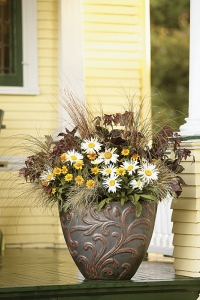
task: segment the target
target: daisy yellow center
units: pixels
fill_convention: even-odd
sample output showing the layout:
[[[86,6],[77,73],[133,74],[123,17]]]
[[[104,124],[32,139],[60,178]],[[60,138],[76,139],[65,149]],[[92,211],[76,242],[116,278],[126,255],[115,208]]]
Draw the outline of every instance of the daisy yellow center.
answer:
[[[107,173],[105,174],[110,174],[111,173],[111,169],[107,169],[105,172]]]
[[[77,160],[77,156],[73,155],[71,157],[72,160]]]
[[[46,178],[48,179],[46,180],[51,180],[53,176],[52,172],[51,174],[50,172],[49,174],[47,174]]]
[[[133,170],[133,166],[131,165],[130,164],[127,168],[128,171],[132,171]]]
[[[88,145],[88,148],[94,148],[95,146],[96,145],[92,142],[91,141]]]
[[[110,152],[105,152],[104,156],[106,159],[110,159],[112,157],[112,153]]]
[[[145,170],[145,174],[148,176],[151,176],[153,174],[151,170]]]
[[[115,180],[110,180],[109,183],[110,186],[114,186],[115,184]]]

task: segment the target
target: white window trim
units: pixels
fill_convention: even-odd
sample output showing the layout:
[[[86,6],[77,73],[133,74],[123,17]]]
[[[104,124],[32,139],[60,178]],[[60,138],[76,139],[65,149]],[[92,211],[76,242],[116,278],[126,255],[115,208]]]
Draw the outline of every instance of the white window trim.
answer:
[[[11,86],[0,86],[0,94],[14,94],[31,95],[35,95],[39,94],[38,79],[38,53],[37,48],[38,50],[37,39],[37,0],[22,0],[22,21],[23,51],[23,87]]]
[[[28,158],[25,156],[0,156],[0,171],[17,170],[18,170],[23,167],[25,167],[25,160]]]

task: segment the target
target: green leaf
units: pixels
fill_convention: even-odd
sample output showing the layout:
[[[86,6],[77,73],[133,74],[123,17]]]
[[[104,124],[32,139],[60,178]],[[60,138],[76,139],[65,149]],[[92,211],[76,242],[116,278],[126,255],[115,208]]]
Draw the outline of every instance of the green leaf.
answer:
[[[65,177],[61,178],[61,184],[64,185],[66,184],[66,180],[65,182],[64,178]]]
[[[99,203],[98,208],[98,210],[101,210],[106,203],[106,200],[109,198],[107,198],[103,200]]]
[[[106,203],[108,203],[113,199],[110,197],[107,198],[103,200],[106,200]]]
[[[126,185],[124,185],[123,188],[128,190],[129,188],[130,190],[130,187]],[[127,193],[127,192],[126,191],[126,193]]]
[[[136,216],[139,217],[142,211],[142,204],[141,206],[140,202],[137,202],[133,204],[136,206]]]
[[[125,202],[125,198],[121,198],[121,205],[123,206]]]
[[[122,197],[125,197],[125,192],[124,191],[121,193]]]
[[[155,192],[154,191],[156,192],[155,188],[153,187],[148,186],[147,189],[149,191]]]
[[[60,187],[58,190],[59,193],[62,193],[63,191],[63,187]]]
[[[140,195],[136,193],[135,192],[134,197],[135,202],[138,202],[141,196],[142,195]]]
[[[128,200],[132,201],[133,203],[134,199],[134,196],[132,195],[128,195]]]
[[[128,185],[128,178],[124,176],[122,178],[126,185],[127,183]]]
[[[145,199],[158,202],[158,200],[156,196],[151,194],[142,194],[140,197],[144,199]]]
[[[136,209],[136,216],[139,217],[141,213],[142,209],[142,204],[141,206],[140,202],[130,201],[135,205]]]
[[[130,194],[134,191],[130,188],[128,188],[127,193],[128,196]]]
[[[58,196],[58,200],[63,201],[62,197],[60,193],[58,193],[57,198]]]

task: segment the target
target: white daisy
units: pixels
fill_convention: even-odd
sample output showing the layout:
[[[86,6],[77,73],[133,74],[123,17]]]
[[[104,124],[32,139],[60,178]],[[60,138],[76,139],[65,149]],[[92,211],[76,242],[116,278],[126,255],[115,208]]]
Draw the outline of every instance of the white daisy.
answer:
[[[142,169],[138,170],[138,174],[141,176],[142,180],[149,184],[150,182],[158,179],[158,174],[159,172],[155,165],[148,163],[144,163],[141,168]]]
[[[119,155],[115,153],[114,153],[116,149],[117,148],[108,148],[110,149],[105,149],[105,152],[103,152],[99,153],[99,157],[103,159],[105,164],[107,165],[108,164],[112,162],[113,163],[117,163],[115,162],[119,160],[117,159]]]
[[[86,151],[86,153],[94,153],[96,150],[96,152],[100,151],[102,144],[98,142],[97,138],[92,138],[89,140],[90,139],[86,139],[82,142],[81,147],[82,149]]]
[[[116,167],[113,165],[112,164],[102,167],[101,171],[100,172],[105,176],[110,176],[114,174],[115,174],[116,170]]]
[[[83,155],[73,149],[74,150],[71,150],[67,151],[67,161],[69,161],[72,163],[70,164],[75,163],[79,160],[82,160],[83,159]]]
[[[103,159],[98,157],[99,158],[97,158],[94,160],[89,161],[91,162],[91,164],[97,165],[103,162]]]
[[[115,193],[117,189],[118,188],[122,187],[120,185],[120,178],[119,180],[117,175],[113,175],[105,179],[104,180],[102,184],[104,185],[107,190],[108,188],[108,192],[110,192]]]
[[[44,170],[40,177],[41,180],[47,182],[51,182],[49,181],[55,180],[55,177],[53,173],[53,169],[49,169],[51,168],[47,169],[45,172]]]
[[[138,165],[137,167],[138,161],[128,160],[126,162],[125,160],[122,164],[125,169],[128,173],[130,175],[132,175],[133,171],[135,174],[136,169],[140,168],[139,167]]]
[[[130,183],[130,185],[133,189],[137,189],[138,188],[140,190],[142,190],[144,186],[144,182],[140,180],[134,180],[136,179],[132,180]]]

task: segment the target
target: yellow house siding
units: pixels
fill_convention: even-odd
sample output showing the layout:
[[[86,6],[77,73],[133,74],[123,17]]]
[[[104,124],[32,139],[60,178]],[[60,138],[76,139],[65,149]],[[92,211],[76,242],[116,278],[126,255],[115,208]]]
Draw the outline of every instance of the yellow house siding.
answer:
[[[144,16],[145,10],[145,1],[129,0],[113,0],[107,1],[93,0],[89,1],[83,0],[82,5],[83,10],[84,52],[84,60],[86,91],[87,101],[91,108],[96,108],[98,104],[93,101],[99,97],[102,102],[107,113],[113,111],[113,106],[120,106],[126,99],[123,94],[122,87],[136,94],[136,99],[141,100],[143,96],[142,87],[147,80],[148,75],[142,70],[144,62],[145,50],[144,40],[145,36]],[[58,71],[58,10],[58,0],[38,0],[38,21],[38,74],[40,94],[36,96],[6,95],[0,96],[0,108],[5,111],[4,123],[7,128],[0,133],[0,155],[22,155],[21,151],[12,153],[12,148],[15,142],[19,141],[18,134],[26,134],[42,137],[47,134],[51,134],[57,126],[57,81],[59,76]],[[5,236],[6,247],[66,247],[61,231],[58,215],[52,216],[51,211],[44,212],[41,206],[33,207],[30,197],[22,192],[25,186],[13,182],[13,178],[16,178],[16,173],[0,171],[0,228]],[[9,186],[12,181],[12,187]]]
[[[118,110],[122,103],[126,103],[127,99],[123,90],[124,88],[127,93],[134,94],[137,100],[141,100],[142,96],[141,89],[147,75],[142,73],[142,60],[144,59],[145,45],[143,44],[145,36],[145,30],[143,20],[145,16],[145,1],[125,1],[121,0],[115,1],[97,1],[83,0],[83,21],[84,43],[84,64],[87,102],[89,106],[95,110],[98,106],[98,98],[101,101],[104,111],[108,113]]]
[[[3,124],[6,124],[6,129],[0,131],[0,162],[4,156],[23,155],[22,150],[12,152],[13,145],[20,140],[18,134],[26,134],[38,137],[42,137],[47,134],[52,134],[57,126],[57,91],[58,65],[57,61],[58,51],[57,39],[58,41],[57,10],[57,0],[42,1],[38,0],[37,6],[38,10],[38,64],[39,84],[40,94],[35,96],[27,95],[0,95],[0,106],[5,112]],[[6,247],[54,247],[57,240],[56,236],[60,226],[58,216],[52,216],[51,212],[46,213],[42,207],[33,207],[30,195],[26,194],[24,189],[26,185],[20,184],[18,180],[14,183],[13,178],[17,178],[16,170],[9,172],[0,170],[0,227],[5,237]]]
[[[183,145],[184,148],[191,148],[192,153],[195,157],[196,162],[193,164],[191,164],[192,158],[191,161],[183,162],[183,165],[185,169],[182,174],[185,181],[188,185],[183,187],[183,194],[182,192],[181,197],[172,203],[173,212],[172,217],[172,221],[174,222],[173,229],[174,237],[173,241],[174,249],[173,257],[175,258],[174,267],[176,271],[176,274],[186,276],[199,277],[200,267],[200,195],[200,143],[189,144],[185,143]]]
[[[28,134],[36,136],[38,134],[43,135],[52,132],[57,125],[57,97],[55,97],[57,84],[57,1],[53,0],[47,1],[38,1],[38,46],[39,76],[39,83],[40,95],[36,96],[20,95],[0,95],[0,108],[5,111],[4,118],[4,124],[6,125],[6,129],[1,131],[0,138],[0,153],[14,154],[8,148],[18,139],[17,134]]]

